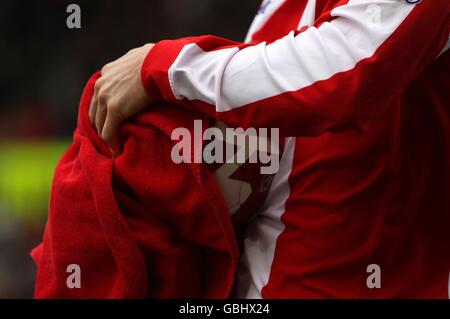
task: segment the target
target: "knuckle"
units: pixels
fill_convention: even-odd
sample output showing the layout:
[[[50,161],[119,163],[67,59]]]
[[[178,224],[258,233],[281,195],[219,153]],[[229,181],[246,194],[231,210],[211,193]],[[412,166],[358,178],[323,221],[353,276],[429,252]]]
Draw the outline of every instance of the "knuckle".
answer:
[[[115,101],[113,100],[114,101],[110,101],[107,106],[109,112],[114,114],[118,112],[119,110]]]
[[[101,88],[100,90],[99,88],[98,94],[98,98],[100,102],[106,102],[106,101],[108,98],[109,94],[107,90],[103,88]]]
[[[111,67],[111,64],[109,63],[105,65],[104,65],[101,70],[102,75],[103,74],[108,71]]]
[[[101,79],[102,78],[98,79],[94,86],[94,92],[98,94],[102,86],[103,81],[102,83]]]

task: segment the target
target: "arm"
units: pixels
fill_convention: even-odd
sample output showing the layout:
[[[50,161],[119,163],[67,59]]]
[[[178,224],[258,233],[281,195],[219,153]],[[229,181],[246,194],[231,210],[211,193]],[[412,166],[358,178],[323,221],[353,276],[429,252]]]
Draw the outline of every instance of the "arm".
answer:
[[[152,98],[176,102],[209,114],[231,126],[256,127],[279,127],[286,136],[314,136],[330,131],[360,130],[381,111],[380,106],[388,105],[387,101],[401,93],[414,79],[439,53],[448,38],[449,0],[424,0],[417,4],[408,4],[406,0],[345,0],[318,19],[315,25],[301,32],[292,32],[287,36],[272,43],[244,45],[209,36],[160,42],[149,53],[143,65],[142,76],[145,89]]]

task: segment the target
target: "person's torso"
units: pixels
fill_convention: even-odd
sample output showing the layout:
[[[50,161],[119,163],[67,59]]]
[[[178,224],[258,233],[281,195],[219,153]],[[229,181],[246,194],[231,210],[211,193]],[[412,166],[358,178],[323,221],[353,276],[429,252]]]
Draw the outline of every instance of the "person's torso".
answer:
[[[445,52],[404,92],[387,105],[379,105],[385,111],[362,133],[325,134],[314,138],[287,138],[279,172],[275,177],[267,200],[257,219],[248,230],[241,272],[237,286],[237,296],[242,297],[261,297],[261,289],[263,297],[355,297],[442,296],[447,292],[450,263],[450,237],[444,226],[450,224],[450,203],[446,194],[450,189],[450,175],[448,166],[450,161],[449,52]],[[339,1],[323,0],[274,0],[264,1],[247,37],[248,41],[272,40],[283,36],[291,30],[313,25],[317,18]],[[377,264],[384,270],[383,277],[384,289],[369,290],[366,285],[367,266]]]

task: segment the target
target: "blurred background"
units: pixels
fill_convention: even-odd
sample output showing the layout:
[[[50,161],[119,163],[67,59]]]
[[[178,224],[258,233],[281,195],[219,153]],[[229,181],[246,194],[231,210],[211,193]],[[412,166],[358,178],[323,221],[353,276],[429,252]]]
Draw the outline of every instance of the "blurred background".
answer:
[[[30,250],[41,241],[47,214],[47,209],[53,172],[57,162],[71,141],[71,136],[76,124],[78,101],[85,83],[90,75],[107,63],[118,58],[130,49],[150,42],[193,35],[212,34],[239,41],[243,40],[261,0],[130,0],[126,1],[98,0],[93,1],[33,0],[3,0],[0,6],[0,298],[31,298],[33,294],[35,267],[29,255]],[[71,2],[81,6],[81,29],[68,29],[66,25],[66,8]]]

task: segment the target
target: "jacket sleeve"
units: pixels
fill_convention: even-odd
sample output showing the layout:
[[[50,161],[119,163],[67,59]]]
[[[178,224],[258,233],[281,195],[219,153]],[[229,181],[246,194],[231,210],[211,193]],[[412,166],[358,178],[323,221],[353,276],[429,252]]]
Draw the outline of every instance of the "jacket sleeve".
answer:
[[[149,52],[142,69],[142,79],[147,92],[156,98],[179,103],[191,108],[207,113],[233,127],[278,127],[285,136],[315,136],[327,132],[361,130],[382,111],[382,107],[389,105],[389,101],[403,92],[419,73],[437,57],[449,38],[449,24],[450,0],[344,0],[318,18],[314,26],[293,32],[271,43],[240,44],[212,36],[205,36],[160,42]]]

